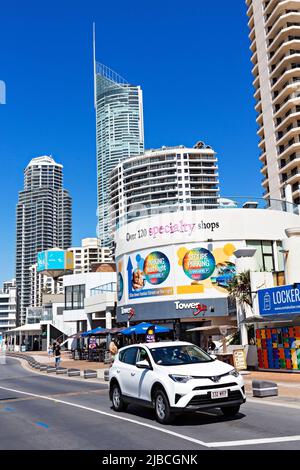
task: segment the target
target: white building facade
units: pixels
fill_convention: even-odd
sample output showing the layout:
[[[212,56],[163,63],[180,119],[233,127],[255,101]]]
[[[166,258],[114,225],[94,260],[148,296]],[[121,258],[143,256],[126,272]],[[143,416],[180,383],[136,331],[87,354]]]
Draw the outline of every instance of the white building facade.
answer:
[[[16,282],[14,278],[13,280],[4,282],[3,287],[0,291],[0,333],[10,330],[16,327],[17,300],[16,291]]]
[[[209,146],[199,141],[193,148],[187,148],[183,146],[173,147],[164,147],[160,149],[147,151],[144,155],[131,158],[119,163],[110,175],[110,205],[111,231],[114,232],[118,228],[131,220],[148,217],[152,215],[177,211],[203,209],[214,209],[218,207],[219,201],[219,185],[218,164],[215,151]]]
[[[251,209],[245,207],[167,213],[134,221],[119,228],[115,234],[117,274],[118,281],[117,294],[117,321],[123,323],[129,319],[133,322],[148,321],[162,321],[179,324],[183,332],[197,326],[236,325],[237,311],[235,303],[228,297],[227,286],[236,274],[246,269],[267,274],[264,278],[268,284],[276,283],[284,277],[284,262],[283,243],[287,238],[286,229],[299,226],[299,215],[277,209]],[[253,290],[257,290],[264,283],[260,282]],[[193,341],[197,341],[197,337],[189,338]]]
[[[100,239],[94,238],[86,238],[82,240],[80,247],[72,247],[67,250],[72,252],[74,257],[74,274],[78,274],[92,272],[92,264],[103,263],[108,263],[113,261],[112,253],[110,248],[102,246]]]
[[[77,324],[77,332],[89,330],[99,326],[111,329],[114,318],[114,314],[116,298],[116,273],[112,271],[110,272],[97,272],[69,275],[64,276],[63,280],[65,300],[65,306],[63,314],[63,319],[65,323],[72,322]]]

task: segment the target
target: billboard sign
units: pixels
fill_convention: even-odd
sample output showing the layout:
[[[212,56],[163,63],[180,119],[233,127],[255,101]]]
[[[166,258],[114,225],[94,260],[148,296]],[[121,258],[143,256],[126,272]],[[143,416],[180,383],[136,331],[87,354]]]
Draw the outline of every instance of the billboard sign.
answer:
[[[48,251],[47,254],[47,269],[50,270],[60,270],[65,268],[65,259],[64,261],[65,255],[64,257],[65,253],[64,251]]]
[[[151,298],[156,301],[161,302],[183,298],[197,299],[197,304],[203,304],[202,299],[228,296],[227,289],[229,281],[236,275],[235,258],[234,254],[235,250],[241,247],[241,243],[229,243],[215,242],[213,243],[187,243],[183,245],[175,245],[161,246],[156,249],[146,249],[126,254],[117,258],[116,263],[117,268],[118,300],[119,306],[135,303],[146,303]]]
[[[259,312],[261,316],[275,315],[290,314],[300,314],[300,284],[298,285],[289,285],[266,289],[258,290]]]
[[[72,252],[68,252],[64,250],[46,250],[48,251],[39,252],[37,256],[37,272],[41,272],[68,271],[72,271],[74,268],[74,261]]]

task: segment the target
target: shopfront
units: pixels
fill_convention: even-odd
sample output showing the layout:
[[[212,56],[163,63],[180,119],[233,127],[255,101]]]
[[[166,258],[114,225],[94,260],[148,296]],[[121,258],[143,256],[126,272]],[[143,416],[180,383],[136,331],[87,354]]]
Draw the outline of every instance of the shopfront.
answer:
[[[229,305],[227,286],[238,272],[238,263],[239,253],[253,252],[253,270],[264,271],[282,272],[284,263],[281,240],[286,238],[285,229],[298,224],[298,216],[283,211],[256,209],[216,209],[218,210],[182,212],[158,215],[132,222],[119,228],[115,234],[117,274],[117,322],[123,324],[144,321],[167,321],[179,324],[182,331],[198,326],[213,326],[237,321],[235,305]]]
[[[258,367],[261,369],[285,370],[287,371],[300,372],[300,284],[294,284],[267,289],[262,289],[258,291],[260,322],[256,324],[256,341],[258,357]]]

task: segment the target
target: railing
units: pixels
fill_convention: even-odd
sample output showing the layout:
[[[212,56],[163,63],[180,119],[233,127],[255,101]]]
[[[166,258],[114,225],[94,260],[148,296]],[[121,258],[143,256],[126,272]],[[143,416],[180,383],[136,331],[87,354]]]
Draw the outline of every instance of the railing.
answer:
[[[118,219],[117,224],[117,229],[129,223],[148,218],[152,216],[161,214],[188,211],[207,210],[203,207],[208,205],[204,202],[201,204],[193,204],[189,203],[183,204],[178,204],[177,199],[173,204],[168,201],[164,204],[154,205],[138,203],[132,205],[132,210],[126,215]],[[282,200],[266,198],[260,198],[249,196],[222,196],[221,199],[226,199],[232,201],[232,204],[224,205],[217,197],[216,200],[218,205],[214,209],[236,209],[241,208],[245,209],[250,208],[263,209],[267,209],[291,213],[299,215],[299,205]],[[265,196],[269,191],[264,191]],[[133,209],[135,205],[137,209]]]
[[[90,295],[93,296],[109,292],[111,292],[115,293],[117,290],[117,286],[116,282],[111,282],[106,284],[90,289]]]

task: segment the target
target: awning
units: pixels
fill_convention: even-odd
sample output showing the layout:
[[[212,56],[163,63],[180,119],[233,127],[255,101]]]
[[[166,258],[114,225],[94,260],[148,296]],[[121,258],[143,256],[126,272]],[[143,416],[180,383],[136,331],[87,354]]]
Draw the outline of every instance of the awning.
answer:
[[[167,333],[171,331],[171,329],[169,328],[154,324],[150,323],[143,322],[141,323],[122,330],[121,333],[124,335],[128,335],[135,334],[137,335],[146,334],[148,329],[151,327],[154,329],[155,334],[158,333]]]
[[[21,326],[14,329],[9,330],[6,334],[16,333],[29,332],[40,332],[41,330],[41,325],[40,323],[37,323],[33,324],[25,324]]]
[[[278,315],[255,316],[247,318],[240,323],[246,324],[261,323],[287,323],[296,322],[294,323],[300,322],[300,314],[282,314]]]
[[[212,326],[208,326],[198,327],[186,330],[188,332],[206,331],[213,335],[223,334],[221,332],[222,330],[226,330],[226,335],[228,331],[237,329],[237,327],[233,325],[210,325]]]
[[[91,330],[85,332],[81,334],[82,337],[86,337],[91,336],[102,333],[106,332],[108,330],[105,330],[105,329],[101,327],[96,327],[98,328],[95,328]]]

